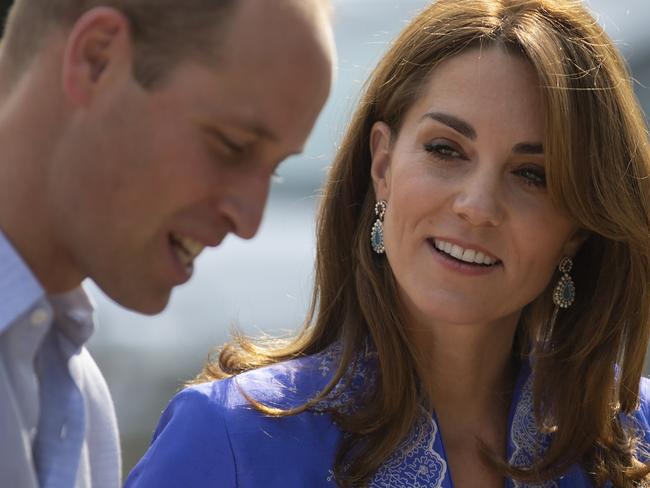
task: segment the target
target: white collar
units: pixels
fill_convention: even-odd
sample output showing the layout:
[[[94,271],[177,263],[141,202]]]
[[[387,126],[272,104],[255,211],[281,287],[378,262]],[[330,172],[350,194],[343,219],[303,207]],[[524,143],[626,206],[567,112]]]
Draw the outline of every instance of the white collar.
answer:
[[[45,296],[45,291],[22,258],[0,229],[0,333],[28,311]]]

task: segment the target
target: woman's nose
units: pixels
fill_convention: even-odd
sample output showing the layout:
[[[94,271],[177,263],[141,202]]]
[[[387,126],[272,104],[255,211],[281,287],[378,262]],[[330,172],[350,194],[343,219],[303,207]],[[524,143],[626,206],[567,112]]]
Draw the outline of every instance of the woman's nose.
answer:
[[[497,176],[477,171],[469,175],[463,180],[455,197],[453,203],[453,211],[460,217],[475,226],[497,226],[503,221],[504,210],[502,204],[501,188]]]

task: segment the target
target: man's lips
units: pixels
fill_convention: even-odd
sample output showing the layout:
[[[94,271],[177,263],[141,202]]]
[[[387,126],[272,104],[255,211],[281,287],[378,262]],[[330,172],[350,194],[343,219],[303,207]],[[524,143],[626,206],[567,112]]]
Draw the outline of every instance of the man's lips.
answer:
[[[173,250],[178,259],[185,267],[190,274],[192,270],[193,262],[204,249],[209,246],[212,247],[219,245],[223,238],[221,237],[210,238],[203,242],[188,236],[175,232],[169,233],[169,240]]]

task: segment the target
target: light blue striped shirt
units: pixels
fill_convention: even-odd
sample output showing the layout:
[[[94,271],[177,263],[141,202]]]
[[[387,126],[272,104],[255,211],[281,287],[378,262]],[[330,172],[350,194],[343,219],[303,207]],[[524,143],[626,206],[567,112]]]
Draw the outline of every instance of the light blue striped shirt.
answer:
[[[0,486],[27,488],[115,488],[120,484],[120,463],[117,425],[111,397],[103,377],[84,346],[94,329],[92,307],[81,287],[65,295],[48,296],[6,237],[0,233]]]

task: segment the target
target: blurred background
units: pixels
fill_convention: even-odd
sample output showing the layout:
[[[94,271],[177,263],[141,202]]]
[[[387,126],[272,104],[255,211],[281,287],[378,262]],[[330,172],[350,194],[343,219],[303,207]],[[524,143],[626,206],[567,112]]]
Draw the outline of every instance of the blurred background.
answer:
[[[90,281],[84,284],[96,302],[99,327],[90,344],[91,351],[104,372],[115,401],[122,436],[125,474],[129,471],[146,449],[159,416],[171,396],[199,371],[212,349],[227,340],[233,324],[250,334],[291,334],[301,325],[310,298],[314,252],[314,216],[318,203],[318,191],[344,131],[364,81],[383,52],[408,20],[429,2],[424,0],[335,0],[335,32],[339,58],[336,83],[330,99],[315,129],[304,155],[287,161],[281,167],[279,181],[274,182],[266,214],[257,237],[247,242],[230,236],[218,249],[205,251],[198,260],[191,282],[175,291],[169,306],[161,316],[147,317],[128,312],[110,301]],[[650,31],[647,26],[650,15],[650,0],[592,0],[587,3],[626,57],[636,80],[637,93],[647,112],[650,106]]]

